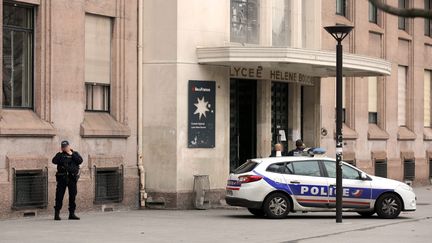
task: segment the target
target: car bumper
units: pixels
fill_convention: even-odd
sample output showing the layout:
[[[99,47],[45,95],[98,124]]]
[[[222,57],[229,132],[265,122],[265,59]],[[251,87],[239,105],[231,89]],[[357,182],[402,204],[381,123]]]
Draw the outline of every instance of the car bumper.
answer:
[[[261,208],[262,204],[262,202],[251,201],[246,199],[233,197],[226,197],[225,199],[227,204],[231,206],[234,206],[243,207],[257,209]]]

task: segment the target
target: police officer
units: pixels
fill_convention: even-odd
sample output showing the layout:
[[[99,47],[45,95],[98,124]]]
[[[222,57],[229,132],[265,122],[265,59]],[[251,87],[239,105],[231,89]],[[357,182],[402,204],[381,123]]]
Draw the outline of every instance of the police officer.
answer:
[[[299,138],[296,142],[296,147],[295,149],[290,151],[288,154],[288,156],[301,156],[305,148],[305,146],[302,140],[300,139]]]
[[[58,152],[53,159],[52,162],[57,165],[56,181],[57,181],[55,204],[55,215],[54,220],[61,220],[60,215],[60,211],[62,207],[64,194],[65,194],[66,188],[68,188],[69,198],[69,219],[74,220],[79,220],[80,218],[75,215],[75,211],[76,207],[75,200],[77,193],[77,183],[79,176],[79,167],[83,160],[79,153],[71,149],[70,145],[68,141],[61,141],[61,152]]]

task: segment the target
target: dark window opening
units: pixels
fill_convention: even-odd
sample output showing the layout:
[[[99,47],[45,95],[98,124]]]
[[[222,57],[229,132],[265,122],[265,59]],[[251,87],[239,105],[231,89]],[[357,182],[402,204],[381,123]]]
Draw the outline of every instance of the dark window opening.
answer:
[[[377,176],[387,178],[387,161],[385,160],[375,160],[375,176]]]
[[[432,180],[432,160],[430,160],[429,163],[429,178],[431,178]]]
[[[123,199],[123,168],[96,168],[95,195],[95,203],[117,202],[121,202]]]
[[[425,27],[424,25],[425,31],[425,35],[431,37],[432,37],[432,20],[430,19],[425,19]],[[432,10],[432,0],[425,0],[425,10]]]
[[[343,161],[353,166],[356,166],[356,161],[354,160],[345,160]]]
[[[33,67],[34,45],[34,9],[28,5],[12,4],[5,2],[3,6],[3,61],[2,68],[3,72],[2,99],[2,106],[6,108],[33,108]]]
[[[377,124],[378,122],[378,113],[376,112],[370,112],[368,113],[369,117],[368,115],[369,123],[372,124]]]
[[[110,85],[106,84],[85,83],[86,93],[86,111],[94,111],[109,112],[110,110]]]
[[[289,103],[289,84],[280,82],[272,82],[271,91],[271,117],[272,145],[272,149],[276,143],[281,143],[286,151],[288,148],[288,137],[289,131],[288,125]]]
[[[48,195],[47,191],[48,185],[48,179],[47,172],[42,170],[19,170],[14,172],[14,189],[13,208],[17,209],[26,208],[43,208],[47,206],[48,200]]]
[[[407,28],[407,19],[404,17],[398,17],[398,28],[401,30],[406,30]],[[408,7],[408,0],[398,0],[398,7],[402,9],[403,9]]]
[[[347,1],[345,0],[336,0],[336,14],[338,15],[345,16],[346,18],[347,8]]]
[[[413,181],[414,181],[415,177],[415,161],[413,160],[405,160],[404,163],[404,180]]]
[[[369,12],[368,16],[369,18],[369,22],[377,24],[378,22],[378,11],[377,7],[370,2],[369,3]]]

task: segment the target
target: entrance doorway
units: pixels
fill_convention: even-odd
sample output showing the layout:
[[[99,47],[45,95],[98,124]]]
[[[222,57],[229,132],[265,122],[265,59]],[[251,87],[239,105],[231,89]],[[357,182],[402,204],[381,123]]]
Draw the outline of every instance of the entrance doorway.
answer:
[[[232,171],[236,168],[241,165],[249,159],[256,157],[257,143],[257,124],[256,120],[257,104],[257,80],[247,80],[231,79],[230,88],[230,171]]]
[[[272,111],[271,120],[272,142],[272,149],[276,143],[281,143],[285,149],[288,149],[288,137],[290,133],[288,126],[289,99],[288,101],[289,95],[288,97],[289,91],[289,84],[280,82],[272,82],[271,92],[271,113]]]

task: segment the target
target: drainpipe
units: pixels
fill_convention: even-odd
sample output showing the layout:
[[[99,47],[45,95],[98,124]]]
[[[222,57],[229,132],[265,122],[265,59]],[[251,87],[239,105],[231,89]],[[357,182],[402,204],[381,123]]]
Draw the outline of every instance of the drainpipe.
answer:
[[[147,194],[145,190],[145,171],[143,163],[143,70],[142,66],[143,60],[143,30],[142,32],[143,24],[143,0],[138,0],[138,46],[137,44],[138,60],[137,72],[138,80],[138,93],[138,102],[137,106],[138,108],[137,141],[138,150],[137,157],[137,164],[139,172],[139,178],[140,184],[139,183],[140,192],[139,190],[140,202],[140,207],[145,207],[145,203],[147,198]]]

